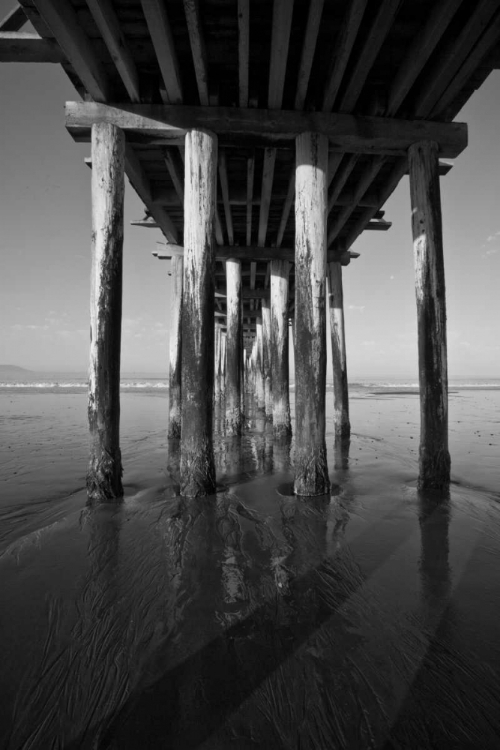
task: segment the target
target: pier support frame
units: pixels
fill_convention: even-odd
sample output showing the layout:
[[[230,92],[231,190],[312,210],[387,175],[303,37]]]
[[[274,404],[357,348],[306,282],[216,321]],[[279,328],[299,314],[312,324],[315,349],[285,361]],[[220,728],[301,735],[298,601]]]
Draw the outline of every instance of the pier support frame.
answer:
[[[273,417],[273,413],[272,390],[273,386],[272,382],[271,359],[271,312],[269,300],[263,298],[262,303],[262,373],[264,388],[264,400],[266,416],[266,421],[272,421]]]
[[[265,407],[265,392],[263,374],[263,327],[262,316],[258,316],[256,320],[256,346],[255,369],[255,396],[257,404],[257,408],[263,410]]]
[[[241,435],[242,425],[242,400],[241,396],[242,386],[243,348],[242,323],[242,292],[241,261],[234,259],[229,259],[226,263],[227,316],[226,353],[225,419],[226,435],[230,436]]]
[[[340,262],[329,262],[328,267],[329,301],[332,354],[333,385],[334,395],[334,428],[336,438],[348,438],[350,434],[348,388],[346,357],[343,296],[342,273],[342,267]]]
[[[214,350],[214,274],[215,259],[213,247],[213,230],[216,194],[217,138],[211,133],[199,130],[192,130],[186,135],[185,144],[184,235],[184,273],[182,319],[182,380],[181,451],[180,474],[181,495],[187,497],[203,496],[215,492],[215,469],[212,436],[213,414]]]
[[[183,257],[174,255],[171,262],[172,294],[170,325],[169,361],[169,416],[168,439],[179,439],[181,435],[181,357],[182,335],[182,301],[183,279]]]
[[[450,477],[450,457],[448,449],[448,404],[446,310],[441,208],[438,163],[438,145],[433,142],[418,142],[409,148],[409,167],[412,213],[412,224],[418,328],[419,371],[421,425],[419,459],[419,488],[424,489],[442,489],[448,486]]]
[[[90,321],[91,340],[90,352],[88,414],[90,434],[90,457],[87,478],[88,503],[115,501],[123,497],[121,453],[119,443],[120,401],[120,370],[123,260],[123,220],[125,137],[123,131],[111,124],[97,123],[92,126],[92,254]]]
[[[290,263],[285,260],[272,260],[270,268],[271,290],[271,353],[273,434],[277,438],[288,437],[292,432],[291,427],[289,389],[289,352],[288,309],[289,277]]]
[[[328,140],[323,134],[303,133],[296,138],[296,189],[295,214],[296,230],[295,253],[295,356],[296,386],[295,479],[294,488],[297,495],[311,496],[326,494],[330,488],[327,461],[325,435],[326,345],[326,245]]]

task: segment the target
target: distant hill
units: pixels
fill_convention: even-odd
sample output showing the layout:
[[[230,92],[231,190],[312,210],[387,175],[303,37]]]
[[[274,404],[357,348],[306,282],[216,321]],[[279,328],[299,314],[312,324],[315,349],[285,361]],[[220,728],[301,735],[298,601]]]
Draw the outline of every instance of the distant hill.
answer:
[[[27,372],[32,372],[31,370],[19,366],[13,365],[6,365],[0,364],[0,374],[11,374]]]

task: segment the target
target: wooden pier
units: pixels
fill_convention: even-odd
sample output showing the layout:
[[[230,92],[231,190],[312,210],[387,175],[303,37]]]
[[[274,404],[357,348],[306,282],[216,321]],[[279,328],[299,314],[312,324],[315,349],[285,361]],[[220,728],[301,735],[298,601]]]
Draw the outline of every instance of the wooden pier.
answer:
[[[245,391],[265,413],[276,440],[295,434],[295,493],[309,497],[329,492],[328,447],[325,441],[326,324],[329,310],[334,391],[335,434],[341,439],[350,436],[347,359],[348,335],[344,321],[342,275],[357,256],[354,243],[363,231],[385,231],[391,228],[382,208],[404,175],[409,173],[414,251],[421,398],[420,487],[443,488],[450,477],[447,426],[446,306],[439,179],[451,168],[440,159],[456,159],[467,145],[467,126],[452,119],[500,61],[500,0],[382,0],[376,4],[360,0],[105,0],[21,0],[0,24],[0,62],[61,63],[82,101],[66,102],[66,128],[77,142],[91,142],[92,190],[92,262],[89,420],[92,442],[88,479],[90,501],[118,500],[122,494],[119,434],[119,397],[124,174],[145,205],[144,226],[156,227],[165,240],[156,255],[171,262],[173,281],[170,324],[170,439],[181,439],[180,492],[188,497],[214,494],[213,403],[223,403],[226,435],[240,435],[245,428],[243,400]],[[288,357],[290,341],[295,345],[296,379],[295,425],[290,420]],[[22,31],[28,20],[36,31]]]

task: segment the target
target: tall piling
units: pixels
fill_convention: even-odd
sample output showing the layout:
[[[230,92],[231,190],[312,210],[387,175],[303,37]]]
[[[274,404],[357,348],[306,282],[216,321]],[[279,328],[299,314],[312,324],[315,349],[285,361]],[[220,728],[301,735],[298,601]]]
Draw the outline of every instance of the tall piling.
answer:
[[[212,438],[213,416],[214,350],[214,281],[215,259],[213,244],[214,218],[216,197],[217,137],[210,132],[193,130],[187,133],[185,140],[184,240],[184,275],[182,317],[182,377],[181,454],[180,470],[181,496],[192,497],[207,495],[215,492],[215,469]]]
[[[342,273],[342,267],[340,262],[329,262],[328,267],[329,299],[333,382],[334,404],[334,429],[336,438],[348,438],[350,434],[349,405],[344,316]]]
[[[234,259],[227,259],[226,266],[227,322],[226,347],[226,375],[225,398],[225,415],[226,435],[240,435],[242,427],[242,378],[243,356],[242,311],[242,291],[241,261]]]
[[[123,131],[111,124],[97,123],[92,126],[92,257],[90,313],[90,352],[88,414],[90,434],[90,456],[87,477],[88,503],[114,501],[123,497],[121,455],[119,439],[120,407],[120,371],[123,259],[123,220],[125,137]]]
[[[295,264],[295,367],[296,376],[295,481],[294,486],[296,494],[310,496],[326,494],[330,488],[328,473],[325,434],[326,348],[326,243],[328,140],[324,135],[306,132],[296,137]]]
[[[183,257],[174,255],[171,261],[172,293],[170,323],[169,362],[169,415],[168,438],[173,439],[179,439],[181,435],[181,363],[182,329],[182,301],[183,279]]]
[[[439,178],[438,145],[433,142],[419,142],[409,148],[409,169],[410,183],[418,331],[420,408],[419,488],[424,489],[443,489],[450,483],[450,457],[448,449],[448,401],[446,307],[441,205]]]
[[[291,426],[289,388],[289,353],[288,308],[290,262],[285,260],[272,260],[271,265],[270,277],[271,281],[271,356],[273,432],[275,437],[280,438],[291,435]]]
[[[271,340],[272,336],[271,323],[271,312],[269,300],[263,298],[262,303],[262,373],[264,389],[264,406],[266,414],[266,421],[272,421],[273,417],[272,384],[271,353]]]

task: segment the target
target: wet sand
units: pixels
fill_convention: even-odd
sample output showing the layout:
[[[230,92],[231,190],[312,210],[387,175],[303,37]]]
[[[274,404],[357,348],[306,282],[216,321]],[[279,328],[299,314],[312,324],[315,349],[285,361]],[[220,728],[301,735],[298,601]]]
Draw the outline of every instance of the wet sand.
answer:
[[[219,492],[203,501],[182,501],[177,494],[178,452],[165,441],[166,395],[124,394],[122,400],[122,438],[126,497],[123,506],[85,510],[84,482],[87,444],[84,394],[1,394],[0,439],[11,448],[2,452],[0,522],[0,633],[3,654],[0,675],[0,747],[17,748],[319,748],[494,748],[500,747],[500,644],[496,630],[500,596],[499,391],[458,391],[450,396],[450,444],[453,480],[448,498],[424,497],[416,491],[419,398],[408,392],[352,397],[351,416],[354,432],[349,446],[333,446],[331,416],[328,421],[328,448],[332,495],[307,501],[289,494],[293,475],[289,446],[274,444],[265,422],[254,413],[249,432],[240,440],[219,437],[216,452]]]

